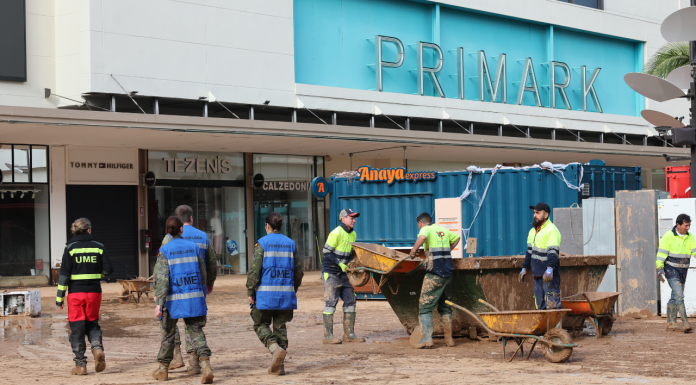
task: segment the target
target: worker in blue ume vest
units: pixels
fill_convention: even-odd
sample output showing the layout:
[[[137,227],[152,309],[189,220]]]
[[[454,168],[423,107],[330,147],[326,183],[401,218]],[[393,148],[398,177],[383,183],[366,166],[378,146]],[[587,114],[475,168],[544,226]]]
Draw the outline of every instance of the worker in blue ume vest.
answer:
[[[251,307],[251,317],[254,323],[253,328],[260,340],[272,355],[272,361],[268,373],[274,375],[285,375],[284,360],[288,346],[287,323],[293,319],[293,312],[297,307],[297,300],[296,293],[300,286],[303,277],[302,258],[298,256],[295,241],[280,233],[283,223],[283,216],[275,211],[267,214],[265,228],[267,235],[259,239],[256,245],[254,256],[247,280],[247,292]]]
[[[689,232],[691,219],[687,214],[679,214],[676,220],[676,225],[662,236],[658,247],[656,265],[658,277],[663,283],[666,279],[671,289],[671,297],[667,305],[667,331],[673,331],[691,333],[692,329],[688,321],[684,300],[684,286],[690,262],[690,258],[696,254],[696,241],[693,235]],[[676,321],[677,313],[681,316],[682,324],[678,325]]]
[[[158,381],[168,381],[169,366],[174,356],[176,323],[179,318],[184,320],[187,339],[191,345],[191,354],[198,360],[202,372],[201,383],[211,383],[214,377],[210,361],[211,351],[207,344],[203,328],[206,324],[207,307],[206,302],[206,265],[199,247],[196,243],[185,240],[181,237],[184,225],[182,220],[176,216],[170,216],[166,222],[166,230],[172,239],[160,248],[155,268],[157,278],[154,289],[156,300],[155,314],[160,319],[161,337],[161,346],[157,359],[159,364],[152,376]]]
[[[540,310],[561,308],[560,295],[560,262],[559,258],[560,252],[561,235],[558,229],[551,221],[549,217],[551,209],[546,203],[541,202],[529,208],[534,210],[533,225],[529,232],[527,242],[527,250],[522,270],[518,277],[521,284],[525,275],[530,267],[534,280],[534,297],[536,308]]]

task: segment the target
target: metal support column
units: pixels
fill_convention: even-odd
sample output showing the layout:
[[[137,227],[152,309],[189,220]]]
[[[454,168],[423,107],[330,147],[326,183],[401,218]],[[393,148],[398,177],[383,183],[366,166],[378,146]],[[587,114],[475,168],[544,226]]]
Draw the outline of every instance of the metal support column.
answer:
[[[110,110],[113,112],[116,112],[116,96],[114,95],[112,95],[111,98],[110,106]]]

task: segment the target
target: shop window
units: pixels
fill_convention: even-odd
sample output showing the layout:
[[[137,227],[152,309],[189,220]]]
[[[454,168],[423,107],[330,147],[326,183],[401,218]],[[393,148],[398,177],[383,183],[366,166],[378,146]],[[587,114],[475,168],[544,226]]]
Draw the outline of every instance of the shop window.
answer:
[[[47,150],[47,146],[0,144],[0,166],[3,182],[0,186],[0,276],[50,276],[49,217],[49,203]]]
[[[317,176],[324,176],[323,157],[265,154],[253,154],[253,175],[259,174],[263,175],[265,182],[262,186],[254,188],[253,198],[254,206],[254,229],[255,241],[266,235],[265,226],[265,218],[271,212],[275,211],[283,216],[283,225],[281,232],[295,241],[299,258],[303,258],[304,268],[308,270],[313,270],[319,267],[319,256],[317,248],[323,245],[325,241],[324,200],[315,198],[311,193],[309,187],[312,179]]]

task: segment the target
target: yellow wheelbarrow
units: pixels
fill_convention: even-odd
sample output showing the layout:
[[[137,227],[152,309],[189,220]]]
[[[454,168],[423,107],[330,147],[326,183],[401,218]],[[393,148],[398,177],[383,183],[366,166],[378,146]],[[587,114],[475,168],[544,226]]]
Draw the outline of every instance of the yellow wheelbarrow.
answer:
[[[496,312],[476,313],[446,300],[447,304],[467,313],[480,323],[489,334],[494,337],[501,337],[503,342],[503,359],[509,362],[513,360],[519,351],[523,359],[529,359],[537,343],[543,344],[543,353],[547,360],[553,363],[559,363],[566,362],[572,354],[572,349],[578,345],[573,343],[570,335],[563,329],[554,328],[569,310],[565,309],[522,311],[499,311],[494,307],[482,300],[478,301],[492,308]],[[506,346],[508,339],[516,342],[518,346],[513,355],[507,359]],[[523,345],[528,340],[534,340],[529,352],[525,358]]]
[[[140,299],[143,294],[149,299],[149,293],[153,291],[154,280],[117,280],[123,287],[122,293],[118,298],[120,304],[126,303],[131,297],[135,303],[139,303]]]
[[[415,271],[423,264],[423,260],[419,258],[409,258],[409,255],[377,244],[361,243],[351,243],[355,256],[354,260],[350,263],[347,269],[349,280],[354,287],[361,287],[368,283],[373,273],[381,275],[378,285],[372,278],[373,290],[373,294],[378,294],[385,282],[389,287],[393,295],[397,295],[400,286],[400,282],[397,277],[396,290],[394,290],[388,280],[392,273],[409,273]]]

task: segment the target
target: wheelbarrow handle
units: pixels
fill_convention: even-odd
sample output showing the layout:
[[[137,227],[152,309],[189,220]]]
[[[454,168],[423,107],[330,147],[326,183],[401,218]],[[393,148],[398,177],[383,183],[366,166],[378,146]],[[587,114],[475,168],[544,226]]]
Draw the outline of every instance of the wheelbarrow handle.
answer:
[[[482,299],[478,299],[478,302],[483,304],[487,306],[496,312],[500,312],[501,311],[489,303],[485,301]]]
[[[470,311],[470,310],[456,304],[455,304],[448,300],[446,300],[445,303],[467,313],[476,319],[487,332],[491,335],[497,335],[500,333],[497,333],[490,329],[480,317],[477,313]]]

